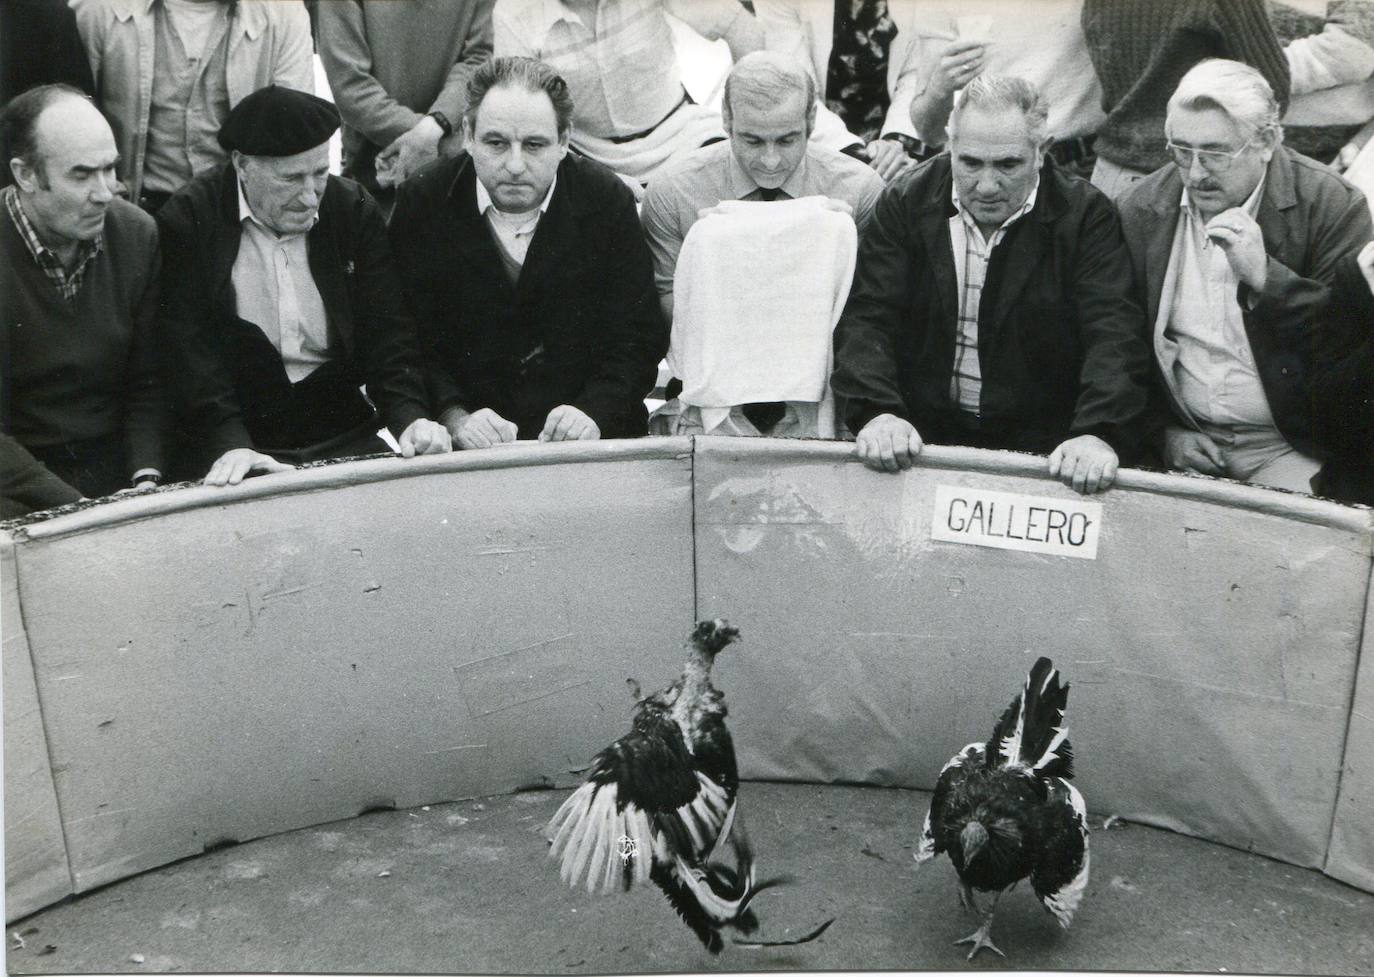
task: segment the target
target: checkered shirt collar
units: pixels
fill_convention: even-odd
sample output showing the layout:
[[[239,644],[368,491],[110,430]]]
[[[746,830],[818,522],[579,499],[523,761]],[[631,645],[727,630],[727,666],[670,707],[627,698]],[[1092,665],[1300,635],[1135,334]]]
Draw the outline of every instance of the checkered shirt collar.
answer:
[[[68,272],[57,254],[43,244],[24,211],[18,196],[17,188],[12,185],[0,192],[9,215],[35,262],[67,301],[72,301],[80,291],[85,272],[91,260],[104,249],[103,232],[91,241],[82,242],[78,250],[78,259],[73,270]]]

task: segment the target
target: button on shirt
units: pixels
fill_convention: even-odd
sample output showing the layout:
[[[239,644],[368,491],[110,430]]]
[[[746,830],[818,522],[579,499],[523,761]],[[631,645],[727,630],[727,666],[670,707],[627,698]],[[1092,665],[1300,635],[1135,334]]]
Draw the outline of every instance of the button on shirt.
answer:
[[[949,221],[951,244],[960,296],[954,366],[950,389],[951,398],[961,410],[976,414],[980,412],[981,394],[981,370],[978,351],[978,324],[982,291],[993,249],[1003,241],[1010,226],[1032,210],[1037,199],[1039,176],[1025,202],[989,238],[985,239],[974,218],[960,203],[956,186],[952,192],[952,200],[957,212]]]
[[[490,195],[480,180],[476,181],[476,195],[478,211],[483,214],[494,234],[498,244],[516,268],[522,268],[540,219],[547,210],[556,186],[556,176],[544,198],[535,210],[519,214],[510,214],[500,211],[495,205]]]
[[[1243,313],[1237,298],[1239,283],[1222,248],[1206,236],[1206,222],[1191,204],[1185,188],[1180,204],[1181,212],[1169,264],[1177,269],[1177,282],[1165,335],[1179,344],[1172,373],[1181,402],[1198,422],[1224,427],[1245,426],[1275,427],[1245,330]],[[1243,205],[1252,218],[1257,214],[1264,184],[1264,179]]]
[[[256,325],[279,351],[288,377],[292,383],[301,381],[329,360],[329,335],[327,311],[308,264],[307,232],[279,235],[258,220],[251,209],[239,184],[239,209],[242,231],[239,250],[232,271],[232,280],[239,318]]]

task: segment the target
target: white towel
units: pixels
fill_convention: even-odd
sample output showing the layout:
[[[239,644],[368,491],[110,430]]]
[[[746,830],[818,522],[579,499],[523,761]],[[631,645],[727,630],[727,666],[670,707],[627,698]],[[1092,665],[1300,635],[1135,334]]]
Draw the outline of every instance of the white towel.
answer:
[[[857,232],[853,219],[822,196],[787,201],[723,203],[695,223],[684,240],[674,275],[674,317],[667,363],[683,384],[681,403],[702,408],[702,420],[708,432],[718,425],[735,405],[758,402],[828,402],[833,332],[849,293],[857,252]],[[833,411],[822,410],[822,436],[833,436]]]

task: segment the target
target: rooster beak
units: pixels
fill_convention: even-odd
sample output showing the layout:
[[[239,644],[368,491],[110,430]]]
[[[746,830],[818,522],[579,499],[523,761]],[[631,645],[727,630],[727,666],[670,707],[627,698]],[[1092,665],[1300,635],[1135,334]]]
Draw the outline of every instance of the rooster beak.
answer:
[[[960,841],[963,854],[962,867],[966,871],[969,866],[985,846],[988,840],[988,833],[982,824],[976,821],[972,821],[965,826],[960,835]]]

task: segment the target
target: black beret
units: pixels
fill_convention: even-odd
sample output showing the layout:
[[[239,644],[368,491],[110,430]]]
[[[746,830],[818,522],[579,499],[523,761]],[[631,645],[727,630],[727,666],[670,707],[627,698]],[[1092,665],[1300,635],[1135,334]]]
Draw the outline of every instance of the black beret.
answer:
[[[301,153],[327,142],[340,125],[340,116],[335,106],[326,100],[304,92],[271,84],[247,96],[232,109],[218,133],[218,141],[225,150],[256,156],[283,157]]]

